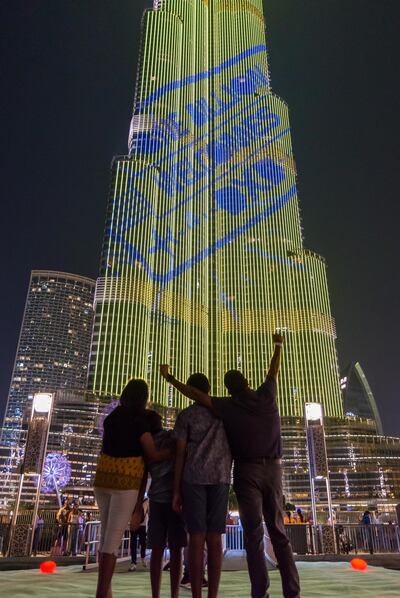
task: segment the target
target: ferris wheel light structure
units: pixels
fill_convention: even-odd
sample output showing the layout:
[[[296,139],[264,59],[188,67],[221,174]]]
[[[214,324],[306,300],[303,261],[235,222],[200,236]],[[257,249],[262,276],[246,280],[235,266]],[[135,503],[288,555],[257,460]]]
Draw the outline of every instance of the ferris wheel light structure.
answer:
[[[41,488],[42,492],[47,493],[56,492],[59,504],[61,505],[61,498],[59,490],[68,484],[71,477],[71,466],[67,456],[62,453],[49,453],[46,457],[45,462],[43,467]]]

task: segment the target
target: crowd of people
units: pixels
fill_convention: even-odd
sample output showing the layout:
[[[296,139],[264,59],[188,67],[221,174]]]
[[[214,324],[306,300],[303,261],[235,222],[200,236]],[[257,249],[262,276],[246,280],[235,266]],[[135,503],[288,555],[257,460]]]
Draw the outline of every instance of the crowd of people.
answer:
[[[222,535],[225,531],[233,460],[233,482],[244,536],[252,598],[267,598],[269,582],[264,550],[264,521],[278,562],[284,598],[300,598],[299,578],[292,551],[284,526],[281,459],[282,454],[280,420],[276,399],[276,382],[280,365],[283,337],[277,333],[273,337],[274,351],[265,380],[257,390],[251,389],[244,375],[239,370],[229,370],[223,378],[230,398],[212,397],[209,379],[202,373],[192,374],[185,384],[174,378],[167,365],[160,366],[160,373],[165,380],[194,403],[179,414],[173,431],[163,430],[160,415],[147,409],[148,387],[144,380],[131,379],[122,392],[118,407],[105,419],[102,451],[98,463],[94,485],[96,499],[100,510],[101,528],[97,598],[110,598],[112,578],[121,538],[129,520],[132,534],[132,570],[136,567],[137,542],[143,535],[139,528],[145,527],[148,507],[148,525],[147,546],[151,549],[150,570],[152,597],[159,598],[160,594],[164,550],[168,545],[171,598],[178,598],[184,551],[187,545],[187,572],[193,598],[200,598],[204,582],[204,555],[207,551],[208,598],[215,598],[218,594],[223,554]],[[151,479],[147,501],[145,495],[149,475]]]

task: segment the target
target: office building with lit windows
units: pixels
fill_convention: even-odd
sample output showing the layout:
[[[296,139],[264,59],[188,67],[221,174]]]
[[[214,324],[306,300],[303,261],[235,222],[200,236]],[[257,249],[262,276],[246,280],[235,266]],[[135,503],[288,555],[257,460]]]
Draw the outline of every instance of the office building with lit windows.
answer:
[[[12,375],[2,431],[2,445],[18,446],[18,440],[25,413],[29,410],[34,393],[41,391],[51,392],[61,388],[85,388],[87,383],[87,371],[93,320],[93,300],[95,283],[92,279],[77,275],[60,272],[34,270],[31,274]]]

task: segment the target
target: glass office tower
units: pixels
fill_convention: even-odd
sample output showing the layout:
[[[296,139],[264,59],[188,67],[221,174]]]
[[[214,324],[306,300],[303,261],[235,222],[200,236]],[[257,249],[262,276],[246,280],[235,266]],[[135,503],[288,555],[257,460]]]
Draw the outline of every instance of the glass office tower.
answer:
[[[93,320],[93,300],[95,283],[92,279],[62,272],[36,270],[31,273],[25,307],[11,380],[2,433],[2,443],[6,445],[17,445],[25,411],[29,410],[34,393],[42,391],[51,392],[60,388],[67,388],[85,389],[87,382],[87,371]]]
[[[184,407],[185,399],[168,391],[158,374],[158,363],[170,363],[176,376],[184,379],[196,370],[209,374],[214,394],[225,394],[222,381],[226,369],[241,368],[253,386],[262,382],[272,350],[271,334],[278,329],[284,332],[286,341],[279,393],[281,415],[302,415],[304,401],[323,402],[327,416],[343,415],[335,340],[335,325],[331,315],[324,259],[303,246],[296,186],[296,166],[293,158],[287,105],[271,89],[262,1],[198,0],[163,0],[145,12],[128,155],[114,158],[101,265],[101,276],[98,280],[89,382],[94,392],[119,393],[129,376],[141,376],[150,381],[154,401],[172,407]]]

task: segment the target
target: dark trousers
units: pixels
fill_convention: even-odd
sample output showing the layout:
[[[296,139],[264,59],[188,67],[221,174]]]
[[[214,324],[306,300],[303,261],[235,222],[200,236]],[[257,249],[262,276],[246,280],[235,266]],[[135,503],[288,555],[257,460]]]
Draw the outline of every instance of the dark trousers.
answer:
[[[37,553],[38,552],[42,535],[43,531],[43,525],[40,525],[35,528],[33,541],[32,552],[35,557]]]
[[[78,524],[69,524],[69,551],[71,552],[72,556],[76,556],[78,551],[79,543],[80,525]]]
[[[251,598],[268,598],[269,578],[265,558],[263,516],[265,521],[278,563],[285,598],[300,598],[300,591],[299,578],[292,551],[291,546],[285,532],[282,510],[283,503],[282,486],[282,472],[281,465],[277,462],[265,460],[264,463],[235,463],[234,476],[234,489],[238,500],[239,510],[244,536],[248,567],[252,591]]]
[[[130,538],[131,558],[131,562],[135,564],[137,563],[137,553],[138,545],[140,545],[140,550],[141,558],[144,559],[146,555],[146,526],[141,526],[135,531],[130,530]]]

